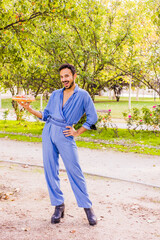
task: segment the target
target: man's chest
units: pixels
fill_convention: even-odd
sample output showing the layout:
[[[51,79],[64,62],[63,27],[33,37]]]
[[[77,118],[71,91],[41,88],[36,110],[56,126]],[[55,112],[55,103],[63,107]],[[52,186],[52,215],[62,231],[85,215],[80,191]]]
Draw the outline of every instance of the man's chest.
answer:
[[[69,97],[70,99],[73,94],[73,92],[70,92],[68,93],[64,91],[63,94],[63,107],[65,104],[69,99]]]

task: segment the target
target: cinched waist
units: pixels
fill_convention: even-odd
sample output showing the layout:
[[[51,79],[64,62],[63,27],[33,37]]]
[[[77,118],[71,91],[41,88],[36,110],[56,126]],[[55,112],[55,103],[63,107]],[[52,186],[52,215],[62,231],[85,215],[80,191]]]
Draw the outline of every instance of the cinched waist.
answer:
[[[47,119],[47,122],[51,122],[50,123],[60,127],[64,127],[65,128],[67,126],[72,126],[72,125],[65,122],[61,122],[54,119],[50,117]]]

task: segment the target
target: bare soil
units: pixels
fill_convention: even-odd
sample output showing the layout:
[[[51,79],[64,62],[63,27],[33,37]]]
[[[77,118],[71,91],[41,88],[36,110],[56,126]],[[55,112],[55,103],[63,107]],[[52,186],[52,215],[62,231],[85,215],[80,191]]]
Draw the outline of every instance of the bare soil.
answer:
[[[64,192],[66,208],[65,215],[59,224],[51,224],[50,219],[54,209],[50,204],[48,193],[43,171],[43,168],[37,167],[29,167],[25,165],[18,165],[11,163],[0,162],[0,240],[83,240],[134,240],[160,240],[160,189],[146,186],[138,184],[85,175],[90,196],[93,203],[93,207],[98,219],[98,224],[95,226],[89,226],[83,209],[77,207],[76,201],[72,192],[67,176],[65,172],[60,172],[61,184],[62,191]]]

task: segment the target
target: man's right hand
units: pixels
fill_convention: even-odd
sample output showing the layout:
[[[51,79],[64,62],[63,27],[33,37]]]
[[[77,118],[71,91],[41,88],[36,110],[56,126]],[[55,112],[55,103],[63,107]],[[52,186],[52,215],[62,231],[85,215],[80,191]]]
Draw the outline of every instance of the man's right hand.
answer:
[[[31,111],[30,103],[31,102],[18,102],[22,107],[29,111],[30,109]]]

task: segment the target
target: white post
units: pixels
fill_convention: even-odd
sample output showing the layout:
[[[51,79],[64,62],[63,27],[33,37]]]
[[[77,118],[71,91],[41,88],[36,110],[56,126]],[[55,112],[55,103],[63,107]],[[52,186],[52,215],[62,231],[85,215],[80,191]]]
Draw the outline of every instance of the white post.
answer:
[[[136,92],[136,101],[139,101],[139,87],[137,87]]]
[[[129,99],[127,100],[129,100],[128,104],[130,105],[128,105],[129,109],[129,113],[131,110],[131,78],[130,76],[129,85]]]
[[[0,110],[2,106],[1,101],[1,91],[0,94]]]
[[[107,90],[109,91],[109,95],[108,99],[111,100],[112,98],[112,94],[111,90]]]
[[[156,102],[156,91],[154,89],[154,102]]]
[[[43,94],[40,94],[40,108],[42,112],[43,109]]]

